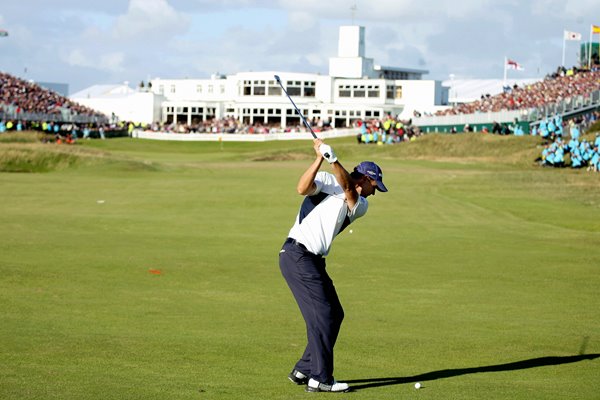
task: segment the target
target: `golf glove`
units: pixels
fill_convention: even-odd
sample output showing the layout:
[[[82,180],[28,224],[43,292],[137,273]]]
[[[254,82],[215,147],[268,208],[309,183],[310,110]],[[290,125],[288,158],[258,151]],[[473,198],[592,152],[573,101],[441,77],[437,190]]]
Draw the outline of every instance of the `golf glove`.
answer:
[[[331,146],[325,144],[321,144],[319,147],[319,151],[324,158],[331,164],[337,161],[337,158],[332,149]]]

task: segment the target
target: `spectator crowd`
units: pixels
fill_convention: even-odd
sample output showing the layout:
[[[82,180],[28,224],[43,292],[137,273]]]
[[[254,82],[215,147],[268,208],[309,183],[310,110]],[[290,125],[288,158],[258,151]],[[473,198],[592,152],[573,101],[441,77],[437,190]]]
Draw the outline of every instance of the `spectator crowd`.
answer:
[[[570,137],[568,142],[561,137],[557,137],[553,142],[546,145],[539,160],[542,165],[554,167],[562,167],[569,166],[574,169],[585,168],[589,171],[600,172],[600,134],[596,134],[595,140],[592,142],[585,139],[580,140],[578,135]]]
[[[594,91],[600,90],[600,70],[591,70],[574,68],[567,70],[560,67],[556,73],[546,76],[544,80],[522,86],[515,85],[507,88],[501,93],[497,95],[482,95],[479,100],[469,103],[460,104],[453,107],[436,113],[436,115],[453,115],[505,111],[536,108],[555,103],[577,96],[590,94]]]
[[[87,107],[74,102],[63,96],[53,91],[44,88],[34,83],[13,76],[6,73],[0,72],[0,105],[5,111],[9,109],[13,110],[18,120],[21,113],[50,114],[58,114],[65,110],[69,111],[71,114],[93,116],[99,117],[102,115]]]
[[[395,118],[389,114],[383,119],[358,120],[355,125],[360,131],[357,135],[357,140],[359,144],[393,144],[413,140],[422,134],[418,127],[412,125],[412,121],[402,121],[399,117]]]
[[[596,133],[596,138],[592,141],[582,137],[582,133],[595,123],[600,120],[600,111],[594,111],[563,122],[562,118],[558,115],[553,118],[547,118],[540,122],[538,129],[532,130],[532,134],[538,133],[546,142],[540,156],[537,161],[543,166],[558,167],[565,167],[569,166],[574,169],[585,168],[590,171],[598,172],[600,169],[600,133]]]
[[[247,134],[259,134],[297,132],[308,132],[308,129],[302,124],[289,124],[286,128],[282,129],[279,123],[274,123],[268,124],[259,122],[249,123],[242,122],[232,117],[227,117],[218,119],[216,118],[204,121],[198,121],[191,124],[172,122],[155,122],[151,124],[144,125],[143,129],[157,132],[180,133],[208,133]],[[319,132],[329,130],[332,128],[328,121],[323,121],[319,118],[315,118],[309,122],[314,132]]]

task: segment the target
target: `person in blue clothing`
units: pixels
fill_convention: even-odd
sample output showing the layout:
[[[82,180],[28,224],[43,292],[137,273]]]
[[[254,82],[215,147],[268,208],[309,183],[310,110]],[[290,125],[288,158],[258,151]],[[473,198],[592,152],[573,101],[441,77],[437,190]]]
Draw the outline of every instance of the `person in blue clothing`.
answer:
[[[366,121],[362,120],[360,123],[358,138],[358,144],[363,143],[366,141],[365,136],[366,138],[367,130]]]
[[[545,139],[548,138],[549,134],[547,126],[547,120],[542,120],[539,125],[539,133],[541,137]]]
[[[524,134],[524,132],[521,126],[520,125],[516,125],[514,129],[514,135],[517,136],[523,136]]]
[[[575,125],[571,128],[570,133],[570,135],[572,139],[576,139],[578,140],[580,136],[580,132],[579,128]]]
[[[559,167],[563,167],[564,165],[564,149],[562,145],[558,145],[554,153],[554,166]]]
[[[550,119],[547,124],[548,134],[552,140],[555,138],[555,133],[556,127],[553,119]]]
[[[556,135],[562,137],[563,133],[563,122],[562,117],[560,114],[556,114],[554,118],[555,131]]]
[[[590,158],[588,170],[594,171],[596,172],[600,171],[600,159],[599,146],[595,146],[591,158]]]
[[[571,138],[571,139],[568,144],[568,151],[572,153],[573,153],[574,149],[579,149],[580,142],[576,139],[578,138]]]
[[[583,160],[580,153],[578,148],[576,147],[571,151],[570,155],[571,161],[571,167],[574,168],[581,168],[583,165]]]
[[[554,156],[555,152],[554,143],[553,145],[549,145],[547,149],[546,148],[546,153],[544,159],[544,165],[553,166],[554,166]]]
[[[592,156],[592,152],[589,144],[587,140],[583,139],[580,144],[580,145],[579,149],[583,160],[586,164],[588,163]]]

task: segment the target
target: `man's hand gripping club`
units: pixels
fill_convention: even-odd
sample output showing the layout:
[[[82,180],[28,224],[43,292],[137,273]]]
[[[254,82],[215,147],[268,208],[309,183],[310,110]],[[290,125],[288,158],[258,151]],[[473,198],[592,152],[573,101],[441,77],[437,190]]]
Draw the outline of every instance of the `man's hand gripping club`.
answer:
[[[331,164],[337,161],[337,157],[334,152],[331,146],[328,145],[324,143],[319,139],[315,140],[315,147],[318,151],[318,152],[327,162]]]

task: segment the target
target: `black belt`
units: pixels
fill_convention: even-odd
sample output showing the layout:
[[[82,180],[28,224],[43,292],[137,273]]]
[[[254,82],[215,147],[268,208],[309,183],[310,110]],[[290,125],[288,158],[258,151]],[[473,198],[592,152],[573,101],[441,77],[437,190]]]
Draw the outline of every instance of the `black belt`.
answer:
[[[299,242],[295,239],[288,237],[285,242],[287,244],[292,244],[297,246],[301,248],[306,251],[308,251],[308,249],[303,244]]]

